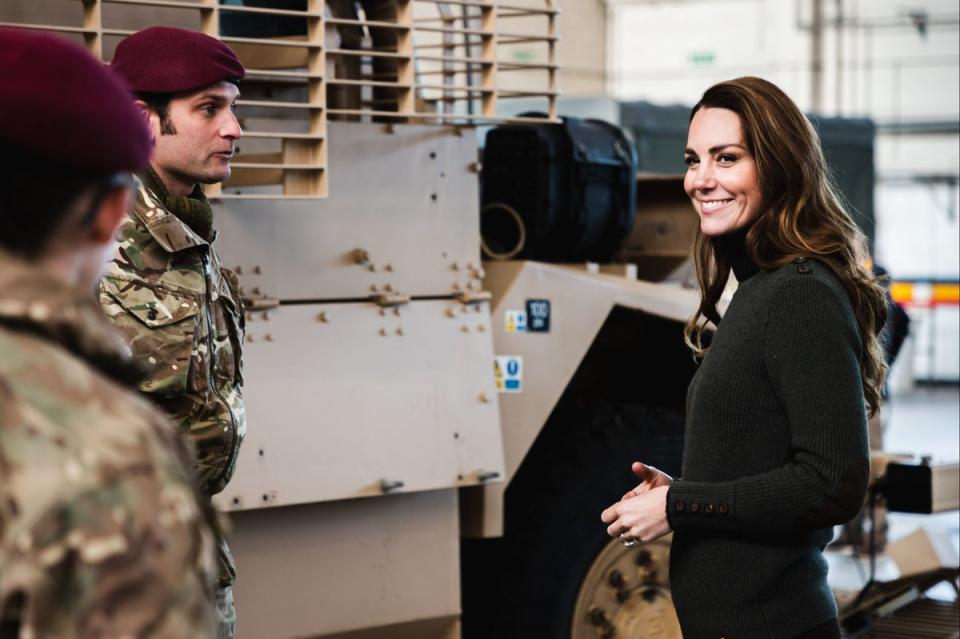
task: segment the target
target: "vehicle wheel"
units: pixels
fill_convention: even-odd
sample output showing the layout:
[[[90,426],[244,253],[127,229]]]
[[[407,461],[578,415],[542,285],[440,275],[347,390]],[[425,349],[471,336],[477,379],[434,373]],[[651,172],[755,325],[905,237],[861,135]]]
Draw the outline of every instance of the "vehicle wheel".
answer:
[[[658,540],[627,549],[617,540],[611,540],[596,558],[582,582],[575,604],[570,631],[571,639],[622,638],[667,639],[682,639],[682,634],[669,590],[669,556],[671,535]]]
[[[663,542],[640,546],[628,551],[616,540],[610,541],[599,513],[638,483],[630,471],[630,464],[637,459],[677,475],[682,449],[683,418],[669,411],[639,405],[598,403],[583,404],[566,397],[557,407],[548,424],[512,480],[505,496],[505,523],[494,636],[500,639],[593,639],[597,637],[669,637],[676,626],[667,580],[669,543]]]

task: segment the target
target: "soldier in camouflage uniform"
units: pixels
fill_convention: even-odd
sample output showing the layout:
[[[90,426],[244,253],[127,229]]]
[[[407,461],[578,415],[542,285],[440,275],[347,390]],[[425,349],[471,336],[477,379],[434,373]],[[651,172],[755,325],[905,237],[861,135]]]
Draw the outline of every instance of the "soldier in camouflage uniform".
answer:
[[[197,473],[207,497],[220,492],[231,479],[246,427],[242,390],[241,351],[243,340],[243,310],[236,276],[221,265],[213,245],[215,237],[211,208],[199,185],[224,181],[230,174],[229,162],[242,131],[232,110],[244,70],[233,51],[217,39],[184,29],[154,27],[129,36],[118,45],[111,67],[128,79],[156,142],[150,166],[139,174],[141,180],[129,218],[120,228],[113,257],[100,284],[101,306],[130,343],[134,356],[153,371],[140,388],[171,416],[197,449]],[[231,592],[237,571],[223,538],[219,539],[221,567],[217,591],[221,638],[234,636],[236,619]]]
[[[232,475],[245,428],[240,359],[243,319],[235,275],[221,266],[213,246],[166,209],[150,189],[139,182],[131,214],[121,226],[113,256],[100,283],[100,301],[106,313],[124,335],[134,355],[152,371],[139,387],[176,420],[180,430],[194,440],[197,452],[197,474],[206,495],[220,493]]]
[[[147,164],[151,139],[122,81],[78,46],[52,36],[0,28],[0,414],[0,637],[7,639],[156,637],[168,639],[210,639],[215,636],[213,588],[216,554],[213,514],[193,479],[191,454],[166,417],[134,390],[142,374],[123,340],[103,314],[92,292],[115,233],[130,203],[130,172]]]

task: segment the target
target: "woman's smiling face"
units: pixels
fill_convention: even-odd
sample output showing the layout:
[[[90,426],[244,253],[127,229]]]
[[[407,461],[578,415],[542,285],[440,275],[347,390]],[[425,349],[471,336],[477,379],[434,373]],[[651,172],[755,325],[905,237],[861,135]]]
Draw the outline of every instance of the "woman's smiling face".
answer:
[[[684,187],[700,218],[701,230],[705,236],[721,236],[749,226],[760,214],[761,190],[755,160],[747,149],[739,115],[728,109],[704,107],[696,112],[689,126],[685,161],[687,165]]]

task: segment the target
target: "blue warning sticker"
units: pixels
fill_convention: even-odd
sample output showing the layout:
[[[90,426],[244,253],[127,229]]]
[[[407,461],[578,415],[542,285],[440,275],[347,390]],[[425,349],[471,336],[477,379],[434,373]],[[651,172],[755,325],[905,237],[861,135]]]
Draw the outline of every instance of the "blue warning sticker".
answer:
[[[513,355],[495,356],[495,381],[498,392],[509,393],[522,392],[522,378],[523,374],[522,357]]]

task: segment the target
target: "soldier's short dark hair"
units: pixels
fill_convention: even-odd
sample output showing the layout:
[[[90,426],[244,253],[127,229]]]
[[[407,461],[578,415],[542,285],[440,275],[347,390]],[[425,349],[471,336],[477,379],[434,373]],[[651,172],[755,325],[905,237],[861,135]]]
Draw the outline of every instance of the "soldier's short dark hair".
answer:
[[[0,248],[23,259],[31,260],[42,254],[49,241],[57,231],[76,200],[86,191],[97,186],[107,176],[78,174],[76,170],[36,156],[0,139]]]
[[[155,112],[158,116],[160,120],[160,131],[161,135],[171,135],[176,134],[176,130],[169,117],[169,105],[175,94],[165,93],[139,92],[136,96],[145,103],[149,109]]]

